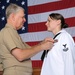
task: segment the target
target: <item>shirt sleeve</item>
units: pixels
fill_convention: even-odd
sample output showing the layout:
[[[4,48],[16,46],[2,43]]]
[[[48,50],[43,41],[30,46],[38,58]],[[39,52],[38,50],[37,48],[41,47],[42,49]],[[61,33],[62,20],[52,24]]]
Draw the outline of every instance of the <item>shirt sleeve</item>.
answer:
[[[9,28],[5,29],[5,30],[3,34],[3,40],[4,44],[9,51],[10,51],[15,48],[18,47],[19,47],[19,41],[18,43],[19,40],[16,36],[13,30]]]
[[[74,42],[71,36],[66,34],[63,34],[60,38],[60,44],[61,42],[60,46],[61,44],[61,48],[63,52],[64,54],[65,52],[65,54],[69,52],[72,53],[72,51],[74,47]],[[63,37],[64,35],[64,39]]]
[[[61,41],[61,46],[62,54],[64,65],[64,71],[65,75],[71,75],[72,72],[73,74],[73,69],[74,67],[73,62],[74,64],[73,55],[74,47],[74,43],[72,42],[74,42],[72,38],[69,34],[63,34],[60,39]],[[63,37],[64,35],[64,39]]]
[[[31,46],[26,43],[23,44],[28,48],[31,48]]]

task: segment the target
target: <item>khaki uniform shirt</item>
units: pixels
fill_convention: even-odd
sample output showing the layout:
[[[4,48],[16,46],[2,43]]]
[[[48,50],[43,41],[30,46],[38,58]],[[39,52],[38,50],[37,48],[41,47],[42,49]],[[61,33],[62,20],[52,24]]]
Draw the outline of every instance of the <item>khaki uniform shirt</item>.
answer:
[[[3,68],[8,68],[9,67],[16,66],[25,67],[25,69],[31,72],[32,71],[32,67],[31,60],[30,59],[22,61],[23,62],[19,62],[11,53],[12,49],[17,48],[15,47],[22,49],[29,48],[30,46],[25,43],[23,43],[22,39],[21,39],[16,30],[17,29],[15,29],[10,25],[6,24],[6,26],[1,30],[0,35],[0,56],[2,60],[3,66]]]

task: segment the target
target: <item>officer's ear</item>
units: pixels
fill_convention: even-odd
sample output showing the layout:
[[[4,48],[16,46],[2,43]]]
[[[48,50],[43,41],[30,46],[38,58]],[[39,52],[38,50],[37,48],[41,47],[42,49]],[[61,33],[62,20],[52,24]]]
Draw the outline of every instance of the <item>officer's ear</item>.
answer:
[[[15,15],[16,14],[12,13],[11,12],[10,17],[14,22],[15,18]]]

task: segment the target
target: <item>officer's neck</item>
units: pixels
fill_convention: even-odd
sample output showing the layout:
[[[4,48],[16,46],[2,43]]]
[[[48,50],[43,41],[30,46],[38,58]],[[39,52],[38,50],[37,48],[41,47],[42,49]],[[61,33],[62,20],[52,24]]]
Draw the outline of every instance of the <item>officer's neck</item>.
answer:
[[[15,23],[10,19],[7,19],[7,24],[11,25],[13,28],[17,30],[16,27]]]

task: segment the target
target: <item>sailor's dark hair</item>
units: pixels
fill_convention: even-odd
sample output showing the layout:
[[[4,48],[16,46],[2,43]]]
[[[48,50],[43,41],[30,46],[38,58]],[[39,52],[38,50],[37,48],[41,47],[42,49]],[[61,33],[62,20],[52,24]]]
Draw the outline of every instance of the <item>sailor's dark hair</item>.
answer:
[[[63,28],[67,28],[68,26],[68,24],[66,24],[64,18],[61,14],[57,13],[53,13],[49,14],[49,17],[52,19],[61,20],[61,30]]]

